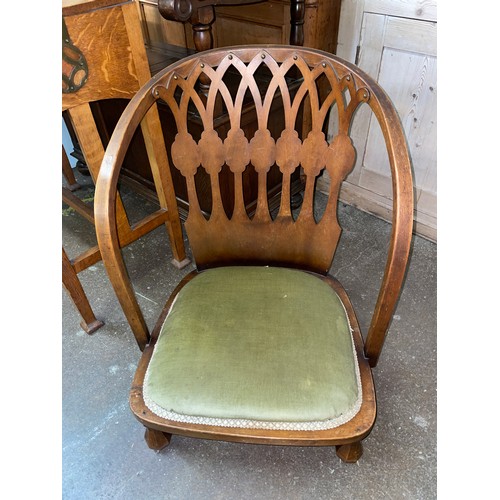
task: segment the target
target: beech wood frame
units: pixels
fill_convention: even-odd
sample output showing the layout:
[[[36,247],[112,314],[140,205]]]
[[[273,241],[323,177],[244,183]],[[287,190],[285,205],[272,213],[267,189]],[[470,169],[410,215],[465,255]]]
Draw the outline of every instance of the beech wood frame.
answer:
[[[131,406],[135,416],[147,427],[146,440],[149,446],[158,449],[169,443],[171,433],[205,438],[256,443],[302,445],[336,445],[338,455],[345,461],[355,461],[362,455],[361,440],[368,435],[375,421],[376,407],[371,368],[377,364],[405,275],[413,229],[413,190],[410,159],[404,133],[397,112],[386,94],[374,80],[355,66],[335,56],[318,50],[288,46],[251,46],[216,49],[188,57],[166,68],[139,91],[123,114],[110,141],[100,172],[96,192],[96,227],[101,254],[112,283],[143,353],[131,391]],[[139,307],[121,255],[115,219],[116,187],[121,163],[133,133],[158,97],[158,83],[186,77],[195,65],[218,65],[227,54],[232,54],[247,62],[260,52],[271,55],[278,63],[299,56],[308,61],[310,66],[321,64],[334,66],[342,82],[347,83],[353,78],[356,90],[361,90],[360,100],[369,105],[379,122],[385,140],[391,167],[394,196],[392,230],[385,271],[370,327],[364,344],[354,312],[346,293],[337,281],[329,277],[323,263],[311,261],[310,265],[285,260],[283,265],[314,271],[336,291],[344,304],[351,324],[360,367],[363,392],[363,402],[359,413],[350,421],[336,428],[325,431],[285,431],[225,428],[172,422],[152,414],[145,406],[142,396],[143,378],[161,326],[175,295],[197,272],[188,275],[179,285],[167,303],[151,337]],[[223,260],[219,263],[198,261],[194,251],[193,253],[199,269],[232,263]],[[338,200],[338,188],[330,193]],[[332,260],[336,245],[336,240],[331,247]],[[191,234],[198,227],[193,223]],[[338,179],[338,186],[343,179]]]

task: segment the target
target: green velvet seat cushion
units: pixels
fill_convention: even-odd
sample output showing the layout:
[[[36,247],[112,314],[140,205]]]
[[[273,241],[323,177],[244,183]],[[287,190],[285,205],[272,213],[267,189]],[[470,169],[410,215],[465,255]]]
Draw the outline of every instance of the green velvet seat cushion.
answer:
[[[179,293],[166,318],[149,364],[144,383],[145,404],[156,414],[177,421],[241,427],[301,429],[334,427],[353,417],[359,409],[361,401],[359,371],[350,328],[344,307],[332,288],[316,276],[297,270],[268,267],[224,267],[204,271],[191,280]]]

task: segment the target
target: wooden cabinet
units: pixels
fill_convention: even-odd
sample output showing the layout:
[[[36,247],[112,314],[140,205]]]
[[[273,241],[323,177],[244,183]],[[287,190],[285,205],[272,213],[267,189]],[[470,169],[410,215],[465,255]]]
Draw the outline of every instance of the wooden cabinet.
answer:
[[[290,37],[290,0],[271,0],[262,3],[237,6],[215,6],[216,19],[212,29],[215,47],[261,43],[270,44],[288,44]],[[341,0],[302,0],[305,12],[304,19],[304,46],[317,48],[334,53],[336,49]],[[139,0],[139,5],[145,42],[148,47],[160,49],[170,44],[194,48],[191,25],[164,20],[158,11],[157,0]]]
[[[267,44],[288,44],[290,39],[290,0],[272,0],[261,4],[243,6],[236,9],[230,6],[216,8],[217,18],[214,37],[214,43],[220,47],[233,45],[262,43]],[[305,10],[304,23],[304,46],[318,48],[330,52],[335,52],[337,40],[338,23],[340,12],[340,0],[305,0],[304,5]]]
[[[260,43],[269,44],[287,44],[290,36],[290,18],[289,5],[281,1],[269,1],[256,5],[247,5],[236,8],[231,6],[217,7],[216,11],[217,19],[214,28],[214,45],[219,47]]]
[[[157,0],[139,0],[138,5],[144,40],[147,47],[151,49],[168,49],[169,45],[181,47],[192,47],[192,35],[189,25],[163,19],[158,10]],[[191,41],[191,45],[187,44],[189,39]]]
[[[436,2],[419,0],[360,0],[343,2],[341,12],[337,54],[357,65],[377,80],[387,92],[397,108],[407,136],[413,167],[415,191],[415,228],[417,233],[436,241],[436,98],[437,94],[436,21]],[[353,139],[357,152],[357,164],[342,187],[341,200],[391,221],[392,207],[392,189],[388,162],[383,153],[382,134],[375,120],[366,120],[367,109],[360,108],[353,125]],[[328,184],[328,179],[323,179],[323,187]]]

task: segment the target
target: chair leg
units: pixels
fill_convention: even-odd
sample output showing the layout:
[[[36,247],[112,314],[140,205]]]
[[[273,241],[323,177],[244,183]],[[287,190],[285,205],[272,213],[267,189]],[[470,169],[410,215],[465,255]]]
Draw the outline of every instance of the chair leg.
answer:
[[[63,247],[62,252],[62,280],[65,287],[78,310],[82,318],[80,325],[86,333],[91,334],[104,325],[104,323],[96,318],[85,293],[78,277]]]
[[[337,445],[336,450],[337,456],[344,462],[349,463],[353,463],[357,462],[360,457],[361,457],[363,452],[361,440],[357,442],[351,443],[344,445]]]
[[[170,444],[171,434],[159,431],[146,427],[145,436],[145,440],[149,448],[158,451],[164,448]]]

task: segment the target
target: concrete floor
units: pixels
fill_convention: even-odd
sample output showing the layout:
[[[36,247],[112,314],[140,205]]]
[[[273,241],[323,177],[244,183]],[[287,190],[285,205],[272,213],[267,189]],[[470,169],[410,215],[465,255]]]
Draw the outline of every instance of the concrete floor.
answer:
[[[96,315],[106,325],[90,337],[79,327],[80,317],[63,289],[62,332],[62,432],[62,490],[64,499],[344,499],[431,499],[436,497],[436,244],[415,236],[406,281],[379,364],[374,371],[378,402],[378,416],[373,432],[364,440],[364,453],[357,464],[343,464],[331,448],[313,448],[249,445],[200,440],[174,436],[169,447],[161,452],[151,451],[144,442],[142,425],[134,419],[128,405],[128,393],[140,353],[108,280],[101,261],[79,275]],[[362,330],[366,333],[382,274],[390,225],[352,207],[340,205],[339,220],[344,229],[332,270],[351,296]],[[159,228],[123,250],[131,277],[150,329],[168,295],[182,276],[193,269],[192,264],[180,272],[170,264],[171,254],[165,229]],[[63,243],[70,258],[96,241],[89,223],[63,204]],[[140,202],[129,192],[123,199],[131,212],[153,209],[153,204]],[[92,189],[84,187],[78,195],[92,198]]]

